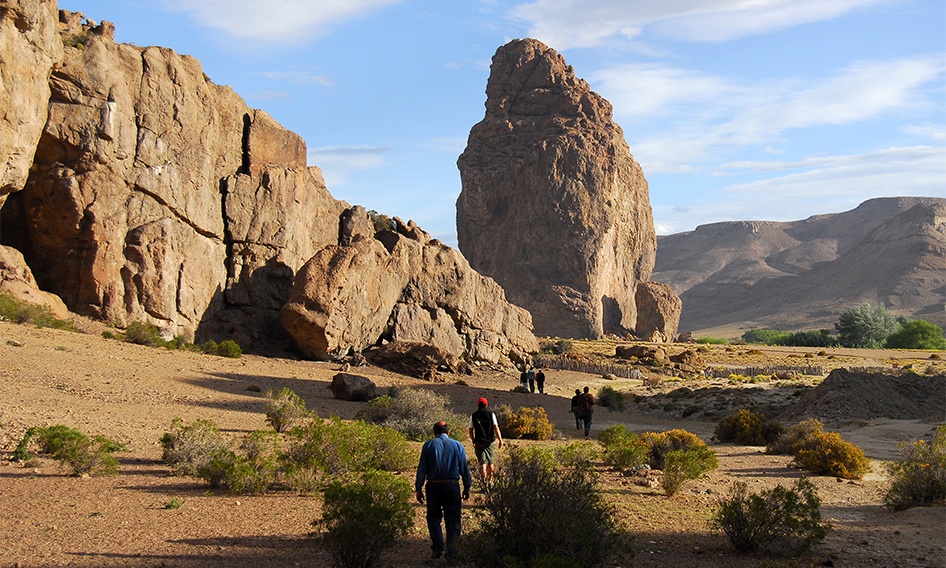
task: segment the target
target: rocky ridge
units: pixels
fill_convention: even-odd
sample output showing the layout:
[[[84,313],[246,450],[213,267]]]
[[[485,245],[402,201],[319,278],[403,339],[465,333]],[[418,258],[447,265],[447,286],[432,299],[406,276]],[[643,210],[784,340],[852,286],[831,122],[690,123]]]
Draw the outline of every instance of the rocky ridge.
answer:
[[[612,121],[612,105],[589,88],[557,52],[535,39],[521,39],[500,47],[494,55],[488,84],[485,118],[471,129],[467,146],[458,161],[463,187],[457,202],[458,245],[474,269],[495,279],[505,290],[510,301],[531,311],[538,335],[569,337],[599,337],[608,333],[624,335],[638,326],[637,284],[649,281],[655,258],[656,242],[647,184],[640,166],[633,159],[620,127]],[[666,337],[675,335],[674,316],[670,315],[661,331]]]
[[[310,259],[331,257],[340,249],[361,264],[373,262],[372,254],[387,254],[364,210],[332,198],[317,167],[307,167],[305,141],[260,110],[250,108],[230,87],[212,84],[196,59],[159,47],[141,47],[115,43],[112,23],[97,24],[80,13],[58,11],[55,1],[20,0],[9,7],[0,4],[0,50],[5,84],[17,85],[0,98],[3,190],[0,213],[3,275],[7,291],[27,287],[57,295],[72,312],[121,325],[143,320],[158,326],[166,336],[185,335],[198,341],[231,339],[257,353],[280,354],[293,343],[279,319],[298,273]],[[465,348],[492,361],[512,353],[527,353],[535,343],[528,314],[506,304],[501,287],[471,271],[460,254],[426,238],[420,252],[401,260],[397,277],[403,289],[392,290],[386,313],[366,304],[342,303],[332,309],[332,321],[380,318],[380,325],[362,326],[363,337],[350,334],[332,345],[332,354],[377,342],[393,311],[398,335],[424,336],[407,330],[428,324],[426,341]],[[441,264],[455,270],[455,279],[472,283],[471,301],[447,316],[427,299],[451,293],[422,275],[435,273]],[[365,282],[352,278],[343,293],[351,298],[365,294]],[[398,223],[404,237],[424,234],[414,223]],[[434,309],[425,321],[411,303]],[[328,351],[302,348],[308,356],[328,356]],[[8,72],[24,73],[24,79],[9,80]],[[328,284],[308,279],[303,288]]]

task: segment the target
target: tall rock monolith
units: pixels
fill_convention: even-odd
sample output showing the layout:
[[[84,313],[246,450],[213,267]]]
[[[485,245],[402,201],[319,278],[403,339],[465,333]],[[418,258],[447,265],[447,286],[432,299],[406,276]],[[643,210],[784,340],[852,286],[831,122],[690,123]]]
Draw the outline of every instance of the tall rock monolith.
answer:
[[[495,53],[488,82],[485,118],[472,128],[466,149],[458,160],[463,187],[457,202],[458,246],[475,270],[496,280],[503,287],[510,301],[531,311],[537,336],[598,337],[608,333],[624,334],[635,329],[637,318],[635,295],[637,282],[648,281],[655,262],[656,240],[646,179],[633,158],[619,126],[612,121],[612,106],[589,87],[555,51],[535,39],[513,40]]]

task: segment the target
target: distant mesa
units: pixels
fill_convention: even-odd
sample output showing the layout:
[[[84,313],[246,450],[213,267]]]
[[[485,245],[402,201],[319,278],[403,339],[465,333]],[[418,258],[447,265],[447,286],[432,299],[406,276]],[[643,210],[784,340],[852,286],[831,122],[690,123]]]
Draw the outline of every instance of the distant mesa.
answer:
[[[612,106],[590,88],[554,50],[532,38],[511,41],[495,53],[488,82],[485,118],[471,129],[467,146],[458,162],[463,187],[457,202],[458,246],[476,271],[494,278],[505,290],[510,301],[530,311],[538,335],[580,338],[636,332],[639,323],[638,284],[649,281],[655,260],[656,240],[646,180],[639,165],[634,161],[620,127],[612,121]],[[680,302],[662,302],[661,310],[676,306],[676,314],[650,318],[646,326],[659,322],[659,328],[645,330],[673,339]]]

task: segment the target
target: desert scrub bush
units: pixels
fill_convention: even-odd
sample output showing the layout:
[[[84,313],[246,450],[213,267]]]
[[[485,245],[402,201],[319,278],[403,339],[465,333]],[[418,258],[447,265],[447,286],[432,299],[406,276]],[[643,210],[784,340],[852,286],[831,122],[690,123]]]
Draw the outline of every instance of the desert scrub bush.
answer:
[[[609,386],[604,386],[599,391],[596,398],[596,404],[606,407],[612,411],[623,412],[625,403],[624,394]]]
[[[31,323],[39,328],[50,328],[71,331],[77,331],[74,322],[70,320],[62,320],[56,317],[49,306],[35,304],[18,300],[11,294],[7,292],[0,292],[0,317],[15,323]]]
[[[67,39],[66,37],[62,38],[63,45],[69,47],[73,47],[81,50],[85,48],[85,45],[93,38],[93,33],[91,29],[71,35]]]
[[[785,346],[806,347],[836,347],[840,345],[838,338],[831,336],[829,330],[823,329],[821,330],[797,331],[779,339],[777,345]]]
[[[223,341],[219,344],[213,340],[208,340],[199,347],[200,351],[206,354],[230,358],[240,358],[242,355],[242,349],[239,344],[238,344],[232,340],[227,340]]]
[[[396,231],[396,226],[395,221],[388,216],[380,213],[373,209],[367,211],[368,215],[372,222],[375,232],[384,231]]]
[[[640,437],[643,442],[647,444],[649,465],[654,469],[664,470],[665,456],[670,452],[681,450],[686,451],[701,446],[706,446],[705,442],[696,435],[681,429],[675,429],[664,432],[645,432]]]
[[[327,422],[315,417],[303,425],[292,428],[286,434],[286,448],[281,458],[284,470],[291,486],[298,491],[307,492],[316,488],[327,479],[348,473],[368,470],[403,471],[412,465],[416,456],[402,433],[359,421],[345,422],[334,416]]]
[[[821,522],[820,502],[815,485],[802,476],[789,490],[780,485],[757,494],[750,494],[746,482],[734,482],[729,497],[720,501],[711,521],[711,526],[725,535],[735,550],[742,552],[751,552],[772,547],[785,547],[794,552],[806,552],[813,545],[823,541],[831,527]]]
[[[763,413],[754,413],[747,409],[740,409],[737,414],[728,416],[722,419],[717,425],[714,432],[714,437],[721,442],[735,441],[743,445],[764,446],[776,442],[786,430],[779,423],[768,420]]]
[[[261,430],[255,431],[244,437],[239,446],[240,453],[225,454],[220,463],[224,471],[224,481],[229,492],[235,494],[247,493],[256,494],[264,493],[268,488],[276,483],[280,470],[280,458],[281,454],[277,431],[272,431]]]
[[[163,448],[162,459],[171,469],[174,474],[205,478],[210,484],[216,486],[224,479],[228,461],[232,461],[232,453],[229,448],[229,443],[223,436],[214,422],[204,419],[197,419],[190,426],[185,426],[182,419],[178,417],[172,420],[171,429],[162,436],[161,443]]]
[[[779,340],[789,335],[789,332],[779,330],[765,329],[751,329],[742,334],[742,340],[748,344],[776,345]]]
[[[126,341],[134,344],[150,346],[161,346],[162,339],[158,328],[152,324],[141,321],[135,321],[128,324],[124,332],[124,336]]]
[[[722,345],[728,345],[730,341],[723,339],[707,337],[697,338],[696,342],[699,344]]]
[[[558,464],[548,451],[531,451],[521,448],[511,448],[494,477],[494,487],[485,496],[482,508],[473,511],[479,521],[476,528],[464,535],[460,551],[460,563],[486,568],[505,568],[511,566],[596,566],[615,555],[627,552],[625,534],[620,531],[615,520],[613,508],[598,489],[593,472],[584,468],[567,469]]]
[[[686,450],[677,450],[669,452],[664,457],[663,474],[661,478],[661,486],[667,496],[673,496],[683,485],[687,481],[700,478],[703,474],[718,467],[718,461],[715,452],[705,445],[698,445]]]
[[[118,461],[111,453],[125,451],[125,446],[100,435],[91,438],[82,432],[63,425],[54,425],[46,427],[30,427],[13,452],[13,458],[22,461],[28,461],[33,457],[29,450],[31,442],[39,447],[39,451],[52,457],[70,468],[75,475],[109,475],[117,473]]]
[[[919,440],[911,443],[901,442],[898,446],[901,458],[887,465],[887,469],[892,479],[892,483],[884,498],[885,505],[892,510],[896,511],[915,506],[946,505],[946,425],[938,425],[935,436],[930,442]]]
[[[871,470],[870,463],[860,448],[846,441],[836,432],[823,432],[821,423],[813,418],[791,427],[776,443],[769,446],[767,453],[792,455],[796,466],[820,475],[831,475],[846,479],[860,479]]]
[[[553,430],[553,425],[548,419],[543,407],[521,407],[514,413],[509,405],[500,405],[496,411],[496,418],[503,438],[515,439],[546,440],[551,438]]]
[[[555,338],[553,339],[547,339],[540,344],[540,352],[556,355],[561,355],[573,352],[574,346],[572,340],[568,339]]]
[[[590,469],[602,458],[601,446],[591,441],[585,440],[581,440],[564,446],[560,446],[555,449],[555,456],[558,462],[564,467]]]
[[[622,470],[642,465],[649,460],[649,446],[634,433],[628,432],[623,424],[617,424],[609,427],[600,434],[598,439],[604,449],[604,462],[618,470]]]
[[[393,390],[390,396],[379,397],[370,401],[356,414],[357,418],[369,423],[401,432],[411,441],[424,441],[432,437],[432,424],[443,419],[450,427],[450,437],[462,441],[465,437],[467,423],[465,418],[447,409],[451,402],[449,396],[439,394],[427,389],[402,388]]]
[[[886,339],[886,347],[896,349],[922,349],[926,350],[933,349],[941,350],[946,349],[946,340],[943,336],[943,330],[938,326],[924,320],[911,320],[902,324],[900,329]]]
[[[267,400],[266,417],[266,422],[278,433],[284,432],[297,421],[305,417],[307,413],[304,400],[294,393],[291,389],[284,387],[275,395],[272,390],[267,391],[265,395]]]
[[[369,568],[380,564],[386,551],[394,546],[399,538],[407,536],[414,527],[414,512],[410,501],[412,490],[407,479],[386,472],[366,471],[356,477],[335,480],[326,487],[323,496],[323,509],[321,518],[312,523],[320,532],[319,537],[332,558],[332,566],[336,568]]]

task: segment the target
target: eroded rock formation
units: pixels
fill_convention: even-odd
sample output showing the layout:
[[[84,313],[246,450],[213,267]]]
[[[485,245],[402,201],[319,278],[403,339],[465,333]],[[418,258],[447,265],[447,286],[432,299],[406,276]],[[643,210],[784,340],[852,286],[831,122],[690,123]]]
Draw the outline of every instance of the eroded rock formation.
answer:
[[[353,351],[360,351],[384,338],[394,341],[429,344],[456,359],[465,354],[471,359],[495,362],[510,359],[520,361],[539,348],[533,333],[530,313],[507,302],[503,291],[496,282],[475,272],[459,252],[432,239],[416,225],[395,219],[397,231],[381,231],[374,235],[356,232],[348,245],[328,245],[306,263],[297,275],[289,301],[282,310],[282,324],[306,355],[321,359],[338,359]],[[342,216],[352,219],[352,226],[366,225],[354,220],[368,216],[364,209],[357,207]]]
[[[493,58],[488,84],[485,118],[472,128],[466,149],[458,161],[463,187],[457,202],[458,245],[474,269],[495,279],[506,291],[510,301],[531,311],[538,335],[572,337],[599,337],[606,333],[624,334],[635,329],[638,315],[635,300],[636,285],[649,279],[655,260],[656,240],[646,181],[639,165],[633,160],[620,127],[612,121],[611,105],[591,89],[555,51],[534,39],[515,40],[500,48]]]

